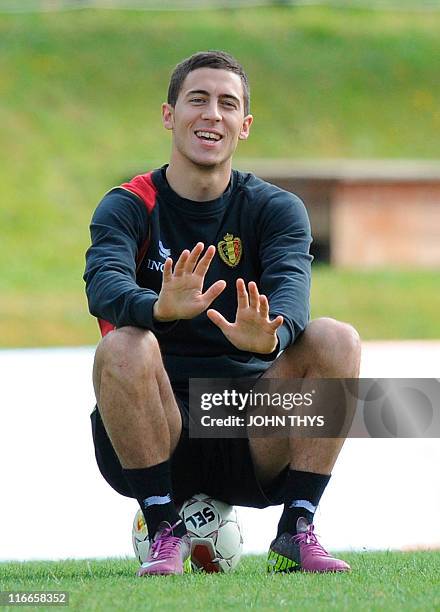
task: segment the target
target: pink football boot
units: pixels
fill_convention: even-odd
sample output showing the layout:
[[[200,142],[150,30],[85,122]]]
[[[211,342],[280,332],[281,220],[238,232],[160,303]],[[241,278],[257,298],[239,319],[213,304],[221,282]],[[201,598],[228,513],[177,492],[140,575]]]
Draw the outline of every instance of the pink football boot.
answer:
[[[271,543],[267,561],[267,568],[270,573],[299,571],[312,572],[345,572],[351,569],[347,563],[331,556],[319,543],[315,534],[313,524],[308,525],[305,519],[301,517],[297,523],[297,535],[293,536],[287,532],[280,535]]]
[[[166,522],[162,522],[159,527],[151,544],[146,561],[141,566],[137,573],[138,576],[157,575],[184,574],[191,571],[191,564],[190,553],[191,549],[190,538],[188,534],[182,537],[177,537],[173,535],[173,530],[179,523],[172,526]]]

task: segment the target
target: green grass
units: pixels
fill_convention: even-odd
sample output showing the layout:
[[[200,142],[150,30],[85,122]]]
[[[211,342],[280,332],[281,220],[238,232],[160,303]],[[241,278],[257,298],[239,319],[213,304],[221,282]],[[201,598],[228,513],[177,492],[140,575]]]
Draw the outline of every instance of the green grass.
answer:
[[[234,573],[222,575],[206,575],[196,574],[179,577],[159,577],[140,580],[134,577],[137,563],[131,560],[37,562],[0,564],[0,590],[67,590],[70,594],[69,610],[129,610],[133,612],[139,610],[243,610],[247,609],[276,610],[280,608],[294,610],[348,610],[376,611],[383,610],[437,610],[440,605],[439,577],[440,573],[440,552],[418,552],[410,553],[388,552],[349,553],[342,555],[352,566],[351,574],[314,575],[310,574],[272,575],[265,574],[264,556],[245,556]]]
[[[244,158],[310,158],[319,157],[380,158],[440,158],[440,139],[435,137],[440,128],[438,61],[440,54],[440,12],[390,12],[303,7],[186,12],[80,11],[44,14],[0,15],[0,145],[2,150],[0,216],[0,346],[80,344],[96,341],[93,322],[87,318],[82,295],[81,277],[91,214],[103,194],[120,180],[168,160],[170,141],[160,122],[160,105],[165,96],[170,71],[179,59],[203,48],[226,48],[239,57],[248,70],[252,86],[252,107],[255,118],[251,137],[238,151]],[[356,296],[355,276],[324,273],[322,286],[317,274],[313,314],[333,314],[357,324],[364,337],[439,337],[432,310],[436,303],[431,273],[364,276]],[[396,293],[378,301],[377,285]]]
[[[440,339],[440,321],[437,314],[440,310],[439,271],[413,270],[386,270],[370,271],[348,270],[335,270],[327,266],[315,266],[312,283],[312,318],[327,316],[349,322],[355,326],[364,340],[381,339]]]
[[[326,266],[315,266],[312,285],[312,317],[330,316],[350,323],[357,328],[363,340],[380,339],[440,339],[440,292],[438,288],[438,273],[434,271],[352,271],[336,270]],[[5,292],[0,301],[0,347],[74,346],[95,344],[99,337],[96,321],[88,314],[83,285],[80,278],[82,270],[77,270],[78,277],[74,283],[57,278],[53,271],[53,283],[56,288],[51,290],[49,281],[46,289],[36,290],[32,288]]]

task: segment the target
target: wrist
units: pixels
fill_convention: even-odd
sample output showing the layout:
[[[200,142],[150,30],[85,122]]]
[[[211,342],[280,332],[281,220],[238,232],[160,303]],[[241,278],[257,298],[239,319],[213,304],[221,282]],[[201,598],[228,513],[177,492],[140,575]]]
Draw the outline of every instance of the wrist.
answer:
[[[263,355],[270,355],[276,350],[277,346],[277,344],[275,344],[274,347],[268,350],[260,351],[253,351],[257,354]]]
[[[279,340],[277,337],[276,341],[271,350],[267,350],[263,352],[258,352],[254,351],[255,354],[259,355],[260,358],[264,360],[267,359],[272,359],[274,355],[277,355],[279,351],[280,345]]]
[[[160,313],[158,305],[158,301],[157,299],[153,306],[153,317],[155,321],[161,323],[170,322],[174,320],[176,320],[175,319],[163,317]]]

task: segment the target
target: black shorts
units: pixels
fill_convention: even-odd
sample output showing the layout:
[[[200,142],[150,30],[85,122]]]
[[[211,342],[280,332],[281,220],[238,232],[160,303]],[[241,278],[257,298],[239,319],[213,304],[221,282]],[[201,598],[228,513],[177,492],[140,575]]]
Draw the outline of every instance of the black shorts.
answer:
[[[250,452],[248,439],[211,439],[189,438],[188,425],[188,409],[185,392],[180,393],[175,390],[177,403],[181,412],[183,425],[180,439],[171,459],[172,484],[174,501],[179,505],[196,493],[204,493],[229,504],[260,508],[283,503],[285,478],[287,474],[287,467],[268,487],[262,488],[257,480]],[[124,496],[133,497],[122,471],[122,467],[110,441],[96,406],[91,415],[92,430],[96,459],[100,472],[113,489]]]

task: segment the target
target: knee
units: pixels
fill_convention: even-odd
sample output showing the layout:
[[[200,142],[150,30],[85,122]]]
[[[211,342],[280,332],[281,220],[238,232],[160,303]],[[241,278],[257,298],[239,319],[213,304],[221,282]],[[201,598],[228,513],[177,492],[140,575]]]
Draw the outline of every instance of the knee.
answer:
[[[134,376],[138,372],[152,371],[154,364],[160,363],[161,359],[159,346],[156,338],[153,333],[148,330],[127,326],[115,330],[109,333],[102,339],[97,348],[95,358],[95,368],[101,372],[110,371],[114,373],[117,371],[124,376]]]
[[[312,353],[316,363],[322,365],[325,369],[329,366],[338,368],[342,366],[346,372],[339,375],[346,377],[358,376],[361,354],[361,340],[357,331],[352,325],[329,318],[320,318],[311,322],[306,329],[307,339],[312,348]],[[350,371],[346,371],[347,364]]]
[[[307,329],[312,341],[318,346],[327,347],[333,347],[349,354],[356,353],[360,348],[361,342],[360,337],[356,329],[352,325],[330,318],[324,317],[312,321],[308,326]]]

